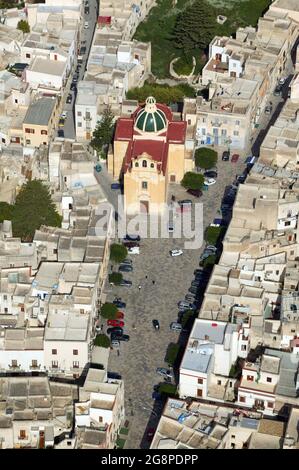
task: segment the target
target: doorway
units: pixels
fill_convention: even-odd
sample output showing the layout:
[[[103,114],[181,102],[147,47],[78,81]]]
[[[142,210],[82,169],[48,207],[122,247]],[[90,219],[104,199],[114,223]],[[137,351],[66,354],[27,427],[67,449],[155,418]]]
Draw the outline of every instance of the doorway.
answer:
[[[175,182],[176,180],[176,176],[174,175],[170,175],[170,182]]]
[[[149,211],[149,201],[140,201],[140,212],[143,213],[148,213]]]

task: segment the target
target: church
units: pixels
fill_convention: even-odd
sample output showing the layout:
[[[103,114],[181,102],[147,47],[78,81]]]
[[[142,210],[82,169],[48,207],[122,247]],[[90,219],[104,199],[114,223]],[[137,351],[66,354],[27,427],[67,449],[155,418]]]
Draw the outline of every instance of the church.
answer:
[[[155,97],[148,97],[144,106],[137,109],[130,118],[121,117],[117,121],[112,153],[108,155],[108,170],[113,178],[123,180],[124,188],[124,197],[125,211],[129,214],[134,214],[142,212],[153,213],[159,213],[163,211],[163,204],[167,202],[168,189],[169,183],[180,183],[185,173],[193,168],[193,160],[186,157],[186,150],[185,146],[187,122],[174,120],[172,112],[166,105],[156,103]]]

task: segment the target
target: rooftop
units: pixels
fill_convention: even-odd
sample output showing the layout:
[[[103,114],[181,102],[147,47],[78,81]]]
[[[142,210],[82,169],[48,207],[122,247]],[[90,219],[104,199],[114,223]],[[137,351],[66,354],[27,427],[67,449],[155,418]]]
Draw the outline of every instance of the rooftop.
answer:
[[[53,112],[56,105],[56,100],[48,97],[43,97],[32,103],[29,107],[25,116],[24,120],[24,124],[41,125],[48,125]]]

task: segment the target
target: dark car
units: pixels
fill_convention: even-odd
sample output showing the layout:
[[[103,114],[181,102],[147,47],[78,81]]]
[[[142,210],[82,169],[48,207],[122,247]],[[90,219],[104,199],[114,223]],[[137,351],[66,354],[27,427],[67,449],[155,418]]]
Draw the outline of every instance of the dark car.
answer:
[[[130,336],[125,334],[112,333],[111,336],[111,341],[113,340],[124,341],[126,342],[130,340]]]
[[[192,293],[197,294],[198,290],[198,288],[196,287],[192,287],[192,286],[187,290]]]
[[[120,264],[118,271],[121,272],[131,272],[133,271],[133,267],[127,264],[122,264],[121,266]]]
[[[280,96],[282,95],[282,91],[283,89],[282,85],[277,85],[275,89],[273,94],[275,95],[273,96]]]
[[[126,241],[132,242],[130,241],[136,242],[140,242],[141,239],[139,235],[132,235],[126,234],[126,235],[123,240]]]
[[[112,183],[111,185],[111,189],[113,190],[117,190],[121,189],[121,184],[119,183]]]
[[[107,334],[112,334],[110,335],[115,334],[122,335],[123,333],[123,328],[119,327],[112,327],[107,329]]]
[[[59,129],[57,133],[58,137],[63,138],[64,136],[64,130],[60,129]]]
[[[117,306],[119,308],[124,308],[126,307],[126,303],[122,301],[119,299],[115,299],[114,301],[113,299],[113,304]]]
[[[158,320],[154,319],[155,320],[152,320],[153,327],[156,329],[160,329],[160,325]]]
[[[132,285],[132,281],[123,279],[119,285],[122,286],[127,287],[131,287]]]
[[[230,152],[228,151],[224,151],[222,155],[222,161],[229,161],[230,156]]]
[[[125,265],[133,266],[131,265],[133,264],[131,259],[126,259],[120,264]]]
[[[82,47],[81,47],[80,51],[80,55],[84,55],[86,52],[86,47],[84,46]]]
[[[74,91],[77,89],[76,83],[72,82],[70,88],[73,92]]]
[[[213,179],[217,178],[218,175],[216,171],[209,170],[204,172],[204,176],[208,178],[215,178]]]
[[[122,378],[120,374],[112,372],[108,372],[107,374],[107,378],[110,379],[114,379],[121,380],[121,378]]]
[[[192,195],[193,196],[198,198],[202,196],[202,194],[203,194],[201,190],[197,189],[189,189],[188,188],[187,193]]]
[[[72,104],[72,94],[69,94],[67,97],[66,103],[70,104],[71,102]]]

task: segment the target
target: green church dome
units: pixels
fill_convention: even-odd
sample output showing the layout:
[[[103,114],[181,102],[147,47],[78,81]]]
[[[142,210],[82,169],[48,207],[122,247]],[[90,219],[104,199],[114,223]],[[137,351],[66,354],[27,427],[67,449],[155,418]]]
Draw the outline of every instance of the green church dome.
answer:
[[[166,128],[167,124],[167,120],[164,112],[157,108],[156,101],[154,97],[147,97],[145,107],[138,112],[135,122],[135,127],[144,132],[158,132]]]

